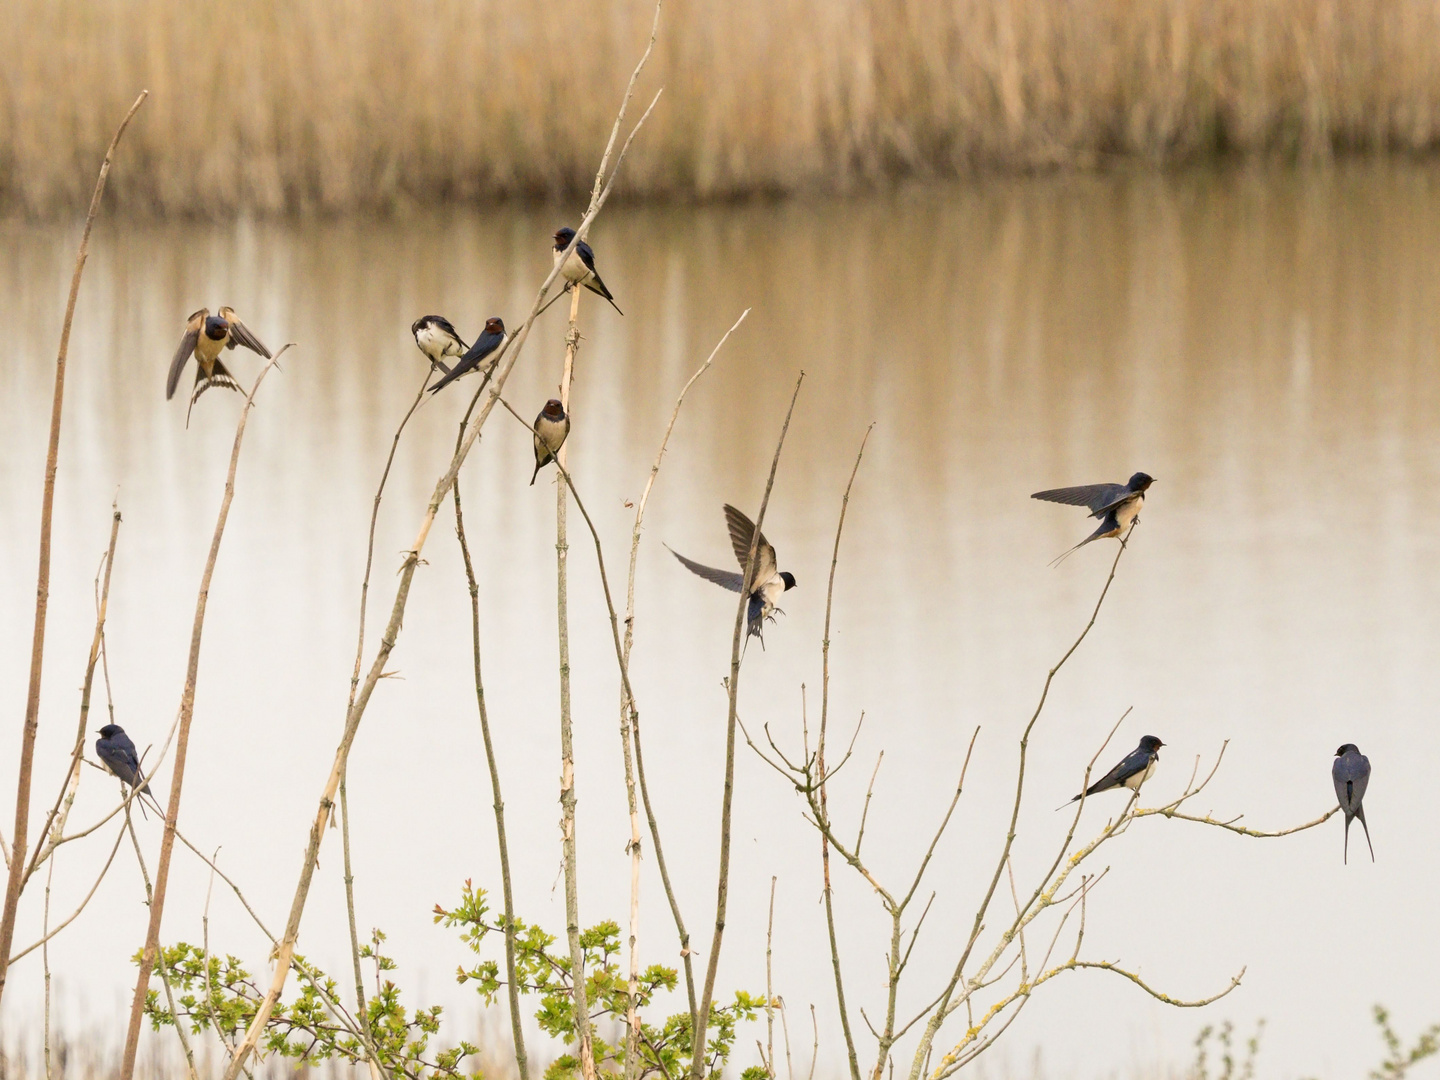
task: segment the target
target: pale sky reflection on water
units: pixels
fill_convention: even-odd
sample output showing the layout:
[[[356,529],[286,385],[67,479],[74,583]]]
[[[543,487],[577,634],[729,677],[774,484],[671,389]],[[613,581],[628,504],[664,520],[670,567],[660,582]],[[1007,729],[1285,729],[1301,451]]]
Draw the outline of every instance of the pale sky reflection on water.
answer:
[[[1096,630],[1056,683],[1032,756],[1015,866],[1021,886],[1049,860],[1069,818],[1054,812],[1117,717],[1134,706],[1107,758],[1153,732],[1169,744],[1143,802],[1170,797],[1230,739],[1224,766],[1196,807],[1269,829],[1310,820],[1334,802],[1328,772],[1335,746],[1355,740],[1375,766],[1367,805],[1378,861],[1340,862],[1340,821],[1285,840],[1251,840],[1180,822],[1140,821],[1099,863],[1112,869],[1090,902],[1085,954],[1123,962],[1177,997],[1208,995],[1246,966],[1242,988],[1204,1012],[1170,1010],[1105,972],[1067,974],[1034,998],[988,1069],[1028,1074],[1035,1047],[1047,1077],[1130,1075],[1187,1062],[1199,1026],[1266,1017],[1261,1075],[1354,1076],[1381,1058],[1369,1007],[1383,1001],[1407,1034],[1440,1018],[1434,904],[1440,804],[1430,777],[1440,751],[1433,714],[1440,626],[1440,259],[1440,170],[1370,164],[1318,170],[1010,179],[847,202],[606,211],[590,238],[625,315],[586,303],[570,462],[604,539],[612,580],[623,576],[632,511],[679,387],[745,306],[754,312],[687,400],[655,491],[640,558],[634,677],[666,849],[697,948],[709,948],[732,601],[670,559],[661,541],[704,563],[729,560],[720,503],[756,506],[791,385],[807,372],[764,529],[800,585],[744,670],[742,717],[797,744],[802,682],[816,702],[825,580],[840,496],[866,425],[877,422],[851,504],[836,589],[832,700],[837,725],[867,719],[832,797],[837,820],[853,822],[882,747],[866,847],[883,880],[906,878],[949,796],[971,731],[982,727],[965,794],[927,881],[938,892],[901,997],[912,1009],[932,997],[952,964],[1003,838],[1018,735],[1049,667],[1082,627],[1114,553],[1109,542],[1046,565],[1089,529],[1079,511],[1030,501],[1031,490],[1150,473],[1159,479]],[[214,523],[238,399],[214,390],[184,430],[184,403],[163,401],[163,377],[186,313],[230,303],[268,344],[298,343],[260,392],[210,602],[181,829],[219,857],[273,927],[282,925],[312,814],[343,718],[370,501],[391,435],[423,372],[407,327],[421,313],[446,313],[468,337],[493,313],[518,326],[549,263],[548,238],[565,213],[508,208],[379,222],[104,224],[96,231],[71,345],[35,815],[55,796],[92,625],[91,587],[115,495],[124,514],[107,631],[118,720],[142,746],[162,741],[179,699],[196,587]],[[383,926],[407,993],[469,1015],[474,999],[450,974],[470,957],[429,915],[465,881],[498,884],[490,796],[475,716],[465,583],[447,508],[428,544],[399,644],[356,743],[350,774],[360,926]],[[510,417],[495,415],[462,479],[480,579],[488,701],[497,734],[521,915],[561,932],[552,479],[529,486],[529,437]],[[0,681],[8,696],[0,790],[11,790],[28,660],[37,516],[54,352],[76,230],[0,224],[0,320],[12,349],[0,376],[6,454],[0,469]],[[808,1061],[810,1001],[822,1016],[822,1077],[844,1069],[819,902],[818,847],[795,794],[743,747],[737,765],[736,870],[720,986],[763,991],[765,894],[777,873],[775,985],[791,1007],[797,1062]],[[572,625],[583,921],[625,917],[628,876],[615,669],[592,550],[571,516]],[[118,1034],[146,919],[137,872],[123,854],[89,910],[52,945],[62,1018]],[[468,391],[425,404],[403,442],[377,531],[372,644],[429,491],[446,462]],[[885,923],[868,889],[837,868],[848,993],[872,1015],[882,1006]],[[326,839],[301,951],[348,983],[338,832]],[[534,335],[506,393],[524,416],[536,411],[559,379],[563,314],[555,310]],[[178,854],[164,937],[198,939],[207,874]],[[641,938],[645,962],[675,963],[677,946],[652,861],[647,857]],[[263,969],[266,949],[236,903],[216,893],[211,943]],[[100,837],[61,852],[53,907],[68,912],[109,844]],[[40,966],[33,956],[14,969],[4,1011],[12,1037],[39,1017]],[[88,770],[72,821],[90,822],[113,803],[114,788]],[[38,936],[41,882],[28,892],[16,942]],[[1083,825],[1098,831],[1109,808],[1097,798]],[[259,364],[237,353],[242,382]]]

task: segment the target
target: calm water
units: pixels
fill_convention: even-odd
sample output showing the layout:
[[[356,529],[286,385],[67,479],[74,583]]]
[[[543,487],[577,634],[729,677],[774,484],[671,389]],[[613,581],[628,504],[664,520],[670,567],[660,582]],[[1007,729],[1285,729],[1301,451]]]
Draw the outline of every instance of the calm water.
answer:
[[[1039,731],[1015,864],[1023,888],[1063,834],[1061,803],[1114,719],[1133,706],[1115,745],[1155,732],[1170,744],[1144,801],[1167,799],[1229,739],[1225,766],[1195,807],[1271,828],[1306,822],[1334,803],[1328,771],[1335,746],[1355,740],[1375,764],[1368,808],[1378,859],[1341,864],[1341,822],[1283,840],[1252,840],[1181,822],[1141,821],[1098,862],[1112,869],[1091,902],[1084,954],[1124,962],[1176,996],[1207,995],[1248,965],[1242,989],[1204,1012],[1170,1010],[1105,972],[1069,973],[1034,998],[986,1069],[1064,1077],[1131,1076],[1183,1064],[1201,1024],[1266,1018],[1264,1075],[1354,1076],[1380,1059],[1369,1007],[1384,1001],[1406,1034],[1440,1018],[1435,704],[1440,625],[1440,170],[1372,165],[1326,171],[1014,180],[860,202],[608,212],[591,238],[626,317],[586,304],[571,463],[621,576],[632,511],[679,386],[745,306],[754,312],[686,403],[653,498],[640,559],[635,673],[654,793],[688,923],[709,948],[732,601],[673,561],[659,542],[718,566],[730,559],[719,505],[756,506],[791,384],[807,372],[765,528],[800,585],[744,671],[742,715],[796,745],[803,683],[817,693],[825,579],[841,491],[866,425],[877,422],[852,501],[836,591],[832,698],[838,723],[867,718],[831,806],[853,828],[876,753],[884,749],[866,841],[878,873],[895,884],[908,874],[953,785],[970,731],[982,728],[967,790],[927,881],[938,892],[901,999],[918,1008],[948,972],[1004,833],[1017,737],[1047,669],[1086,620],[1114,549],[1096,544],[1052,570],[1046,563],[1088,530],[1079,512],[1028,500],[1031,490],[1150,472],[1159,479],[1097,629],[1059,679]],[[283,923],[307,830],[343,718],[370,498],[393,430],[422,373],[408,323],[439,310],[470,334],[492,313],[518,324],[548,263],[547,238],[565,214],[510,210],[379,223],[111,226],[98,229],[76,319],[61,457],[37,806],[52,799],[74,721],[112,497],[124,512],[108,628],[117,717],[142,746],[161,741],[179,703],[194,597],[221,491],[238,401],[217,390],[199,401],[191,427],[161,388],[185,313],[230,302],[268,343],[299,343],[261,390],[209,605],[182,829],[219,855],[273,927]],[[405,987],[470,1017],[474,999],[450,975],[469,955],[429,914],[465,881],[498,884],[490,801],[472,695],[467,594],[447,509],[416,577],[402,638],[357,740],[350,771],[360,922],[386,929]],[[481,579],[487,689],[503,772],[520,913],[561,933],[552,482],[529,486],[529,436],[498,413],[462,476]],[[11,790],[28,658],[37,517],[55,341],[72,266],[74,229],[0,225],[0,322],[11,351],[1,373],[0,681],[7,699],[0,790]],[[763,991],[765,893],[777,874],[775,986],[791,1007],[798,1068],[809,1058],[808,1002],[822,1017],[822,1077],[843,1063],[824,944],[817,845],[795,793],[743,749],[737,770],[736,873],[720,986]],[[624,919],[628,880],[613,658],[591,548],[572,531],[572,600],[583,920]],[[137,870],[124,852],[90,908],[52,947],[62,1024],[116,1034],[146,920]],[[406,434],[380,520],[371,641],[467,397],[429,401]],[[848,992],[872,1017],[882,1008],[885,923],[868,889],[838,868]],[[301,950],[348,982],[338,833],[329,835],[304,926]],[[534,336],[507,393],[528,416],[558,383],[563,325],[556,310]],[[198,940],[207,876],[181,852],[166,913],[166,938]],[[231,896],[215,893],[211,943],[263,969],[266,949]],[[71,911],[110,843],[107,834],[63,850],[55,876],[55,911]],[[34,1027],[42,987],[37,954],[15,967],[4,1011],[11,1037]],[[675,963],[677,944],[648,860],[642,932],[646,962]],[[88,769],[72,821],[89,823],[113,802],[114,786]],[[27,895],[17,943],[37,936],[40,882]]]

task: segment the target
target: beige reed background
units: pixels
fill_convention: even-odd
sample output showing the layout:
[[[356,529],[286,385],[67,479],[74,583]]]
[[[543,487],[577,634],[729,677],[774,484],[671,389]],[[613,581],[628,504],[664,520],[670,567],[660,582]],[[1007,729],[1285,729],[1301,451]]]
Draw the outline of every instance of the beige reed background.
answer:
[[[856,188],[906,176],[947,176],[977,167],[1093,166],[1116,154],[1176,162],[1228,151],[1318,155],[1355,150],[1428,150],[1440,142],[1440,7],[1431,0],[670,0],[647,83],[667,89],[653,129],[637,145],[623,185],[631,196],[712,196]],[[163,213],[402,210],[410,203],[549,195],[586,187],[634,57],[650,24],[651,0],[230,0],[0,0],[0,33],[9,44],[0,75],[0,211],[42,215],[84,206],[99,147],[141,86],[154,94],[111,181],[112,197],[125,209]]]

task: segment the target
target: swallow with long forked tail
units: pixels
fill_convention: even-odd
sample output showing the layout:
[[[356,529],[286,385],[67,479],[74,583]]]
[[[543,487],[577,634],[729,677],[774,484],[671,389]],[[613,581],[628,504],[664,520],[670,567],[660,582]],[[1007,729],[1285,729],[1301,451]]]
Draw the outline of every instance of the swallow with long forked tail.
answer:
[[[437,392],[457,379],[477,369],[483,371],[484,377],[481,388],[488,382],[498,359],[496,352],[505,341],[506,333],[502,318],[492,317],[486,321],[484,331],[469,348],[452,370],[430,388],[432,393]]]
[[[1136,522],[1147,490],[1155,480],[1144,472],[1136,472],[1126,484],[1096,484],[1046,490],[1032,494],[1033,499],[1087,507],[1091,517],[1100,519],[1100,524],[1092,534],[1054,560],[1052,566],[1080,548],[1098,539],[1121,536]]]
[[[567,258],[563,255],[576,235],[574,228],[564,227],[554,233],[553,259],[557,265],[565,258],[560,274],[567,281],[567,289],[580,284],[606,299],[619,314],[624,315],[596,270],[594,252],[585,241],[581,240]]]
[[[530,483],[532,487],[541,468],[557,460],[558,453],[568,437],[572,421],[558,399],[549,399],[535,420],[533,442],[535,458],[535,465]]]
[[[797,586],[793,573],[779,571],[776,550],[761,532],[758,540],[751,588],[747,605],[747,636],[759,637],[764,648],[763,628],[765,621],[773,621],[776,613],[783,614],[776,604],[781,594]],[[699,576],[732,592],[740,593],[744,587],[744,573],[756,527],[748,517],[732,505],[724,504],[724,511],[734,554],[741,567],[740,573],[710,567],[693,561],[667,547],[683,565]]]
[[[199,309],[189,317],[182,340],[174,356],[168,373],[166,394],[167,400],[173,398],[183,369],[193,355],[197,363],[195,386],[190,402],[191,408],[201,394],[212,386],[223,386],[241,393],[240,387],[221,359],[221,351],[242,345],[266,359],[271,359],[272,353],[239,319],[231,307],[221,307],[217,315],[211,316],[208,308]],[[190,412],[187,408],[187,427]]]
[[[1357,818],[1361,821],[1373,861],[1374,854],[1362,803],[1371,773],[1371,767],[1367,757],[1362,755],[1354,743],[1345,743],[1337,749],[1332,769],[1332,777],[1339,804],[1345,815],[1344,861],[1348,865],[1348,833],[1352,820]]]
[[[445,361],[446,357],[459,359],[466,353],[469,347],[460,337],[452,324],[444,316],[426,315],[416,320],[412,325],[412,334],[419,349],[430,361],[433,369],[438,368],[442,374],[448,375],[452,369]]]

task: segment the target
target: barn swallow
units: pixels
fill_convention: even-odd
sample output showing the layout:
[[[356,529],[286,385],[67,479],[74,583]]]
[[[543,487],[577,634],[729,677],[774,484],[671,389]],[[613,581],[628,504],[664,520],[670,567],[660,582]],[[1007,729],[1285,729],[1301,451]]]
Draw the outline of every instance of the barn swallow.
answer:
[[[1136,521],[1149,486],[1154,482],[1153,478],[1142,472],[1136,472],[1126,484],[1097,484],[1047,490],[1035,493],[1031,497],[1039,500],[1088,507],[1091,517],[1100,519],[1100,524],[1092,534],[1054,560],[1053,565],[1087,544],[1097,539],[1121,536]]]
[[[430,388],[432,393],[436,392],[461,377],[476,369],[483,370],[482,390],[493,373],[497,357],[485,365],[486,360],[494,355],[505,339],[506,334],[502,318],[492,317],[486,321],[483,332],[463,355],[458,363],[443,378]]]
[[[529,484],[533,485],[540,469],[555,460],[570,431],[571,421],[559,399],[549,399],[535,420],[533,441],[535,458],[535,467]]]
[[[141,794],[153,796],[148,783],[144,779],[135,745],[119,725],[107,724],[99,730],[95,750],[102,763],[126,785],[134,788],[139,783]]]
[[[582,285],[609,301],[618,313],[623,315],[610,292],[596,271],[593,251],[587,243],[580,241],[565,262],[561,274],[567,282],[567,289],[577,284]],[[558,265],[564,253],[576,235],[574,229],[563,227],[554,233],[553,258]]]
[[[783,613],[776,605],[777,598],[797,585],[793,573],[779,571],[775,549],[761,532],[756,553],[752,586],[747,605],[748,636],[760,637],[763,649],[763,625],[766,620],[773,621],[775,613]],[[733,550],[743,572],[738,573],[710,567],[697,563],[668,548],[682,564],[696,574],[732,592],[740,593],[744,586],[744,571],[756,525],[733,505],[725,504],[724,510]]]
[[[433,369],[438,368],[442,374],[449,374],[451,369],[444,361],[445,357],[461,358],[468,348],[451,323],[442,316],[426,315],[416,320],[411,328],[417,346],[430,361]]]
[[[1352,820],[1357,818],[1362,822],[1373,863],[1374,859],[1373,847],[1368,834],[1368,827],[1363,810],[1362,801],[1370,778],[1371,768],[1368,758],[1362,755],[1354,743],[1345,743],[1337,749],[1332,769],[1332,777],[1339,804],[1345,816],[1344,860],[1348,865],[1348,831]]]
[[[195,388],[191,398],[191,407],[201,394],[212,385],[224,386],[239,392],[240,387],[219,357],[223,349],[234,349],[238,343],[267,359],[271,358],[271,352],[238,318],[231,307],[222,307],[217,316],[210,316],[208,308],[203,308],[189,316],[181,343],[172,360],[167,379],[167,400],[172,398],[177,388],[181,372],[192,355],[197,362]]]
[[[1158,750],[1165,745],[1159,738],[1147,735],[1142,737],[1137,747],[1099,780],[1085,790],[1084,795],[1091,796],[1103,791],[1123,786],[1134,792],[1152,775],[1158,762]],[[1080,801],[1081,795],[1076,795],[1070,802]]]

